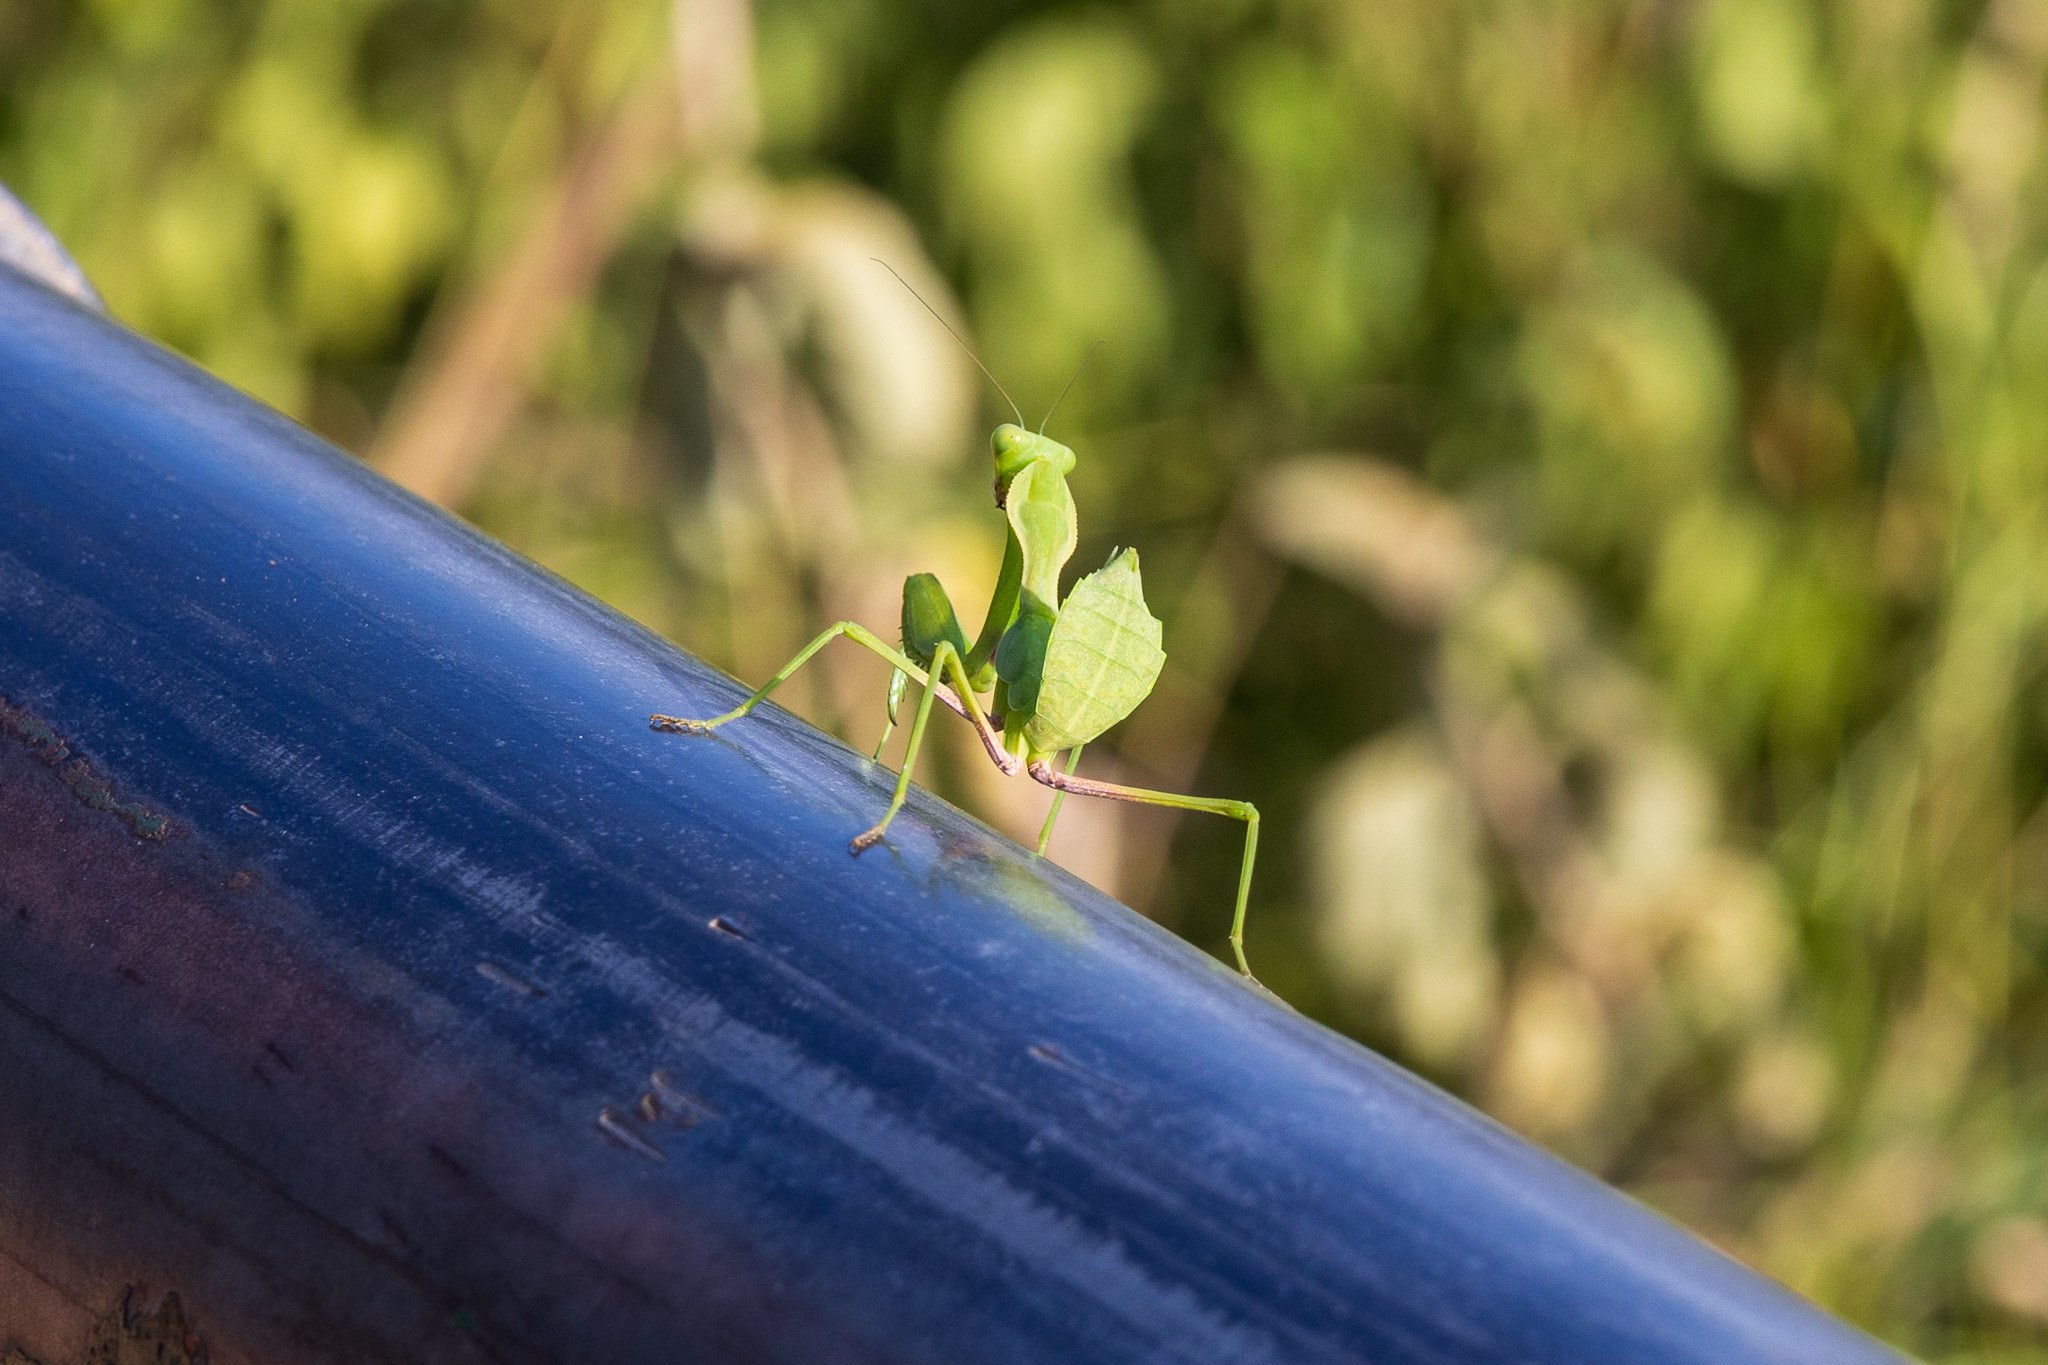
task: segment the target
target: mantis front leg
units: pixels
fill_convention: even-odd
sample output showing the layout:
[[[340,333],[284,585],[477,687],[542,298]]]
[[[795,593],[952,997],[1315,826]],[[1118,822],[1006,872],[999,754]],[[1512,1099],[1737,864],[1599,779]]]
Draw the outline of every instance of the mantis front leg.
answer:
[[[888,687],[885,725],[871,756],[871,762],[880,763],[883,753],[896,725],[901,699],[908,681],[907,675],[900,670],[893,670]]]
[[[1061,773],[1048,759],[1038,758],[1027,765],[1031,778],[1058,791],[1216,814],[1243,821],[1247,829],[1238,891],[1229,940],[1241,972],[1256,984],[1247,962],[1243,944],[1244,928],[1259,828],[1259,814],[1251,803],[1224,799],[1207,798],[1126,786],[1073,776],[1071,772]]]

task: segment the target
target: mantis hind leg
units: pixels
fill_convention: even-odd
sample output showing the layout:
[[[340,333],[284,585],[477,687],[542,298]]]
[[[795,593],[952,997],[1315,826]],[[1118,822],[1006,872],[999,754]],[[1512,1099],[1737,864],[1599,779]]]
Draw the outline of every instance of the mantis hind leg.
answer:
[[[1259,830],[1259,815],[1255,807],[1248,802],[1186,795],[1126,786],[1073,776],[1056,770],[1048,760],[1042,758],[1029,763],[1028,770],[1033,779],[1058,791],[1215,814],[1242,821],[1246,827],[1246,840],[1229,942],[1242,975],[1259,985],[1249,967],[1243,944],[1245,922]]]
[[[690,719],[661,714],[650,716],[650,729],[687,734],[705,734],[747,715],[833,639],[846,637],[894,666],[899,671],[937,691],[938,699],[968,719],[975,727],[993,761],[1008,775],[1021,770],[1021,762],[1002,748],[1002,733],[994,728],[968,684],[968,675],[955,654],[949,674],[952,686],[930,675],[925,667],[883,641],[857,622],[841,621],[823,631],[769,681],[728,712],[706,719]]]
[[[744,717],[791,677],[820,650],[834,639],[845,636],[866,644],[860,637],[868,633],[855,622],[841,621],[821,632],[768,681],[731,710],[708,719],[689,719],[657,713],[650,717],[650,728],[660,731],[690,734],[707,734],[721,726]]]
[[[1036,852],[1040,857],[1047,853],[1055,824],[1060,813],[1066,793],[1065,789],[1055,788],[1055,794],[1038,838]],[[1070,751],[1064,774],[1068,778],[1073,775],[1085,746],[1077,745]]]
[[[690,734],[705,734],[748,714],[830,641],[844,636],[890,663],[900,675],[918,680],[923,686],[903,765],[886,812],[877,824],[852,840],[851,852],[857,855],[882,837],[907,798],[908,785],[934,698],[941,700],[972,722],[989,756],[1006,775],[1014,775],[1023,765],[1018,757],[1004,750],[1002,733],[995,729],[977,698],[960,652],[949,639],[938,641],[928,668],[888,645],[858,623],[843,620],[822,632],[763,686],[730,711],[701,721],[657,714],[649,718],[652,729]],[[892,679],[892,700],[898,693]]]

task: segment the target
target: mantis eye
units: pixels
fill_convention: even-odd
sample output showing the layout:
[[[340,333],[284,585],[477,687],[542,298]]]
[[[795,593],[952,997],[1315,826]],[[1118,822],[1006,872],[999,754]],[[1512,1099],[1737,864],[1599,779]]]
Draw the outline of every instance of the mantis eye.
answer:
[[[1033,455],[1033,442],[1031,434],[1015,424],[1005,423],[995,428],[991,441],[992,449],[999,477],[1006,479],[1018,472]]]
[[[1074,469],[1075,457],[1069,448],[1040,434],[1028,431],[1016,424],[1006,423],[997,427],[992,434],[991,443],[999,480],[1006,481],[1019,473],[1033,461],[1048,460],[1055,464],[1062,475]]]

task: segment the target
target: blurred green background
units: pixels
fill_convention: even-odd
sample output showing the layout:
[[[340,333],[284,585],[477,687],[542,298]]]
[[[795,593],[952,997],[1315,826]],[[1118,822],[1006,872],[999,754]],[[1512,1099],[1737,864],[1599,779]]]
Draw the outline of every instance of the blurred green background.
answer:
[[[1897,1345],[1940,1361],[2048,1362],[2048,688],[2048,219],[2042,135],[2048,4],[1162,0],[1118,6],[894,0],[9,0],[0,7],[0,174],[73,249],[116,313],[741,677],[758,681],[831,618],[891,626],[904,573],[935,569],[971,616],[1002,549],[985,440],[1001,406],[878,256],[956,319],[1035,420],[1092,342],[1102,346],[1052,428],[1080,452],[1081,565],[1136,544],[1171,657],[1158,694],[1083,765],[1096,775],[1255,800],[1268,816],[1249,945],[1264,978],[1299,1007],[1371,1043]],[[1149,810],[1070,806],[1054,856],[1209,949],[1223,947],[1237,834]],[[950,727],[926,780],[1015,835],[1035,831],[1042,792],[995,780],[963,727]],[[871,743],[884,675],[850,652],[786,695],[794,709]]]

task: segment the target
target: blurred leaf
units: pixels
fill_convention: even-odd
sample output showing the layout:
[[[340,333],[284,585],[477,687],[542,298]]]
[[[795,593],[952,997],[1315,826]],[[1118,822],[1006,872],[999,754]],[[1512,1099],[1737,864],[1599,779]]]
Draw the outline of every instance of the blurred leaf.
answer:
[[[1802,167],[1812,145],[1821,111],[1816,86],[1814,14],[1805,6],[1762,0],[1713,0],[1694,15],[1693,55],[1701,121],[1711,152],[1725,169],[1745,181],[1763,186],[1779,185]]]
[[[1155,62],[1130,29],[1114,22],[1046,20],[1004,36],[966,71],[949,103],[943,128],[945,204],[978,282],[973,310],[987,363],[1023,401],[1044,409],[1091,344],[1104,343],[1085,388],[1075,395],[1064,420],[1077,426],[1162,360],[1170,321],[1165,279],[1141,225],[1129,182],[1129,157],[1157,102],[1159,78]]]
[[[1465,1061],[1492,1023],[1500,969],[1492,945],[1492,908],[1477,817],[1443,755],[1425,733],[1396,731],[1341,759],[1322,780],[1312,835],[1321,903],[1320,944],[1330,971],[1351,990],[1387,996],[1401,1040],[1415,1055],[1438,1067]]]

